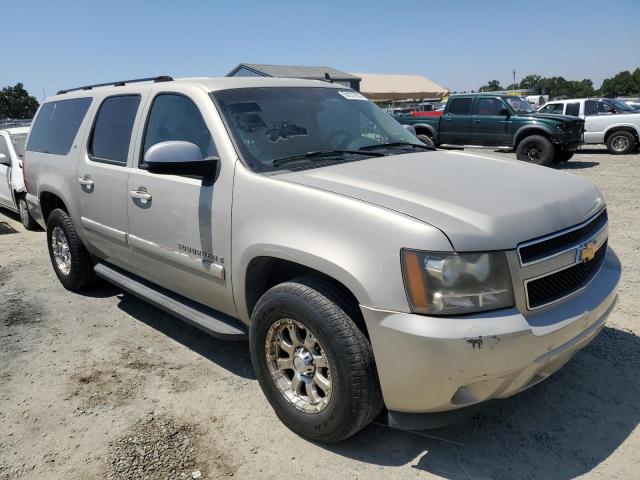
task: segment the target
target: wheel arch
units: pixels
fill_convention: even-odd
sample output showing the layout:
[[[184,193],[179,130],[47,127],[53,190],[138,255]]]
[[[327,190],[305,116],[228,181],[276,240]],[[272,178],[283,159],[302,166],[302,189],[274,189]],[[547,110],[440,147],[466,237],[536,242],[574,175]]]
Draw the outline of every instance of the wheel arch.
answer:
[[[303,257],[296,256],[296,260],[282,256],[265,255],[255,255],[247,262],[244,272],[243,286],[241,287],[242,299],[237,309],[244,309],[248,319],[250,319],[255,305],[263,294],[275,285],[303,276],[319,278],[334,284],[350,299],[360,312],[359,305],[365,301],[362,297],[366,295],[364,289],[356,280],[337,265],[322,265],[322,261],[304,261]],[[358,322],[362,330],[367,334],[366,326],[363,319],[359,317]]]
[[[416,131],[416,134],[425,134],[430,137],[435,141],[437,141],[437,131],[432,125],[419,123],[417,124],[412,125]]]
[[[640,127],[632,125],[623,124],[621,125],[614,125],[609,127],[605,130],[604,137],[604,143],[606,144],[611,135],[617,132],[624,131],[628,132],[633,134],[636,140],[636,142],[640,142],[640,132],[639,134]]]
[[[523,126],[515,133],[513,142],[513,146],[517,147],[520,142],[525,138],[532,135],[539,135],[551,140],[552,133],[550,129],[541,125],[537,125],[533,126]]]
[[[46,223],[50,214],[54,209],[59,208],[63,210],[67,213],[70,213],[66,204],[62,198],[59,194],[49,190],[39,191],[38,197],[38,201],[44,222]]]

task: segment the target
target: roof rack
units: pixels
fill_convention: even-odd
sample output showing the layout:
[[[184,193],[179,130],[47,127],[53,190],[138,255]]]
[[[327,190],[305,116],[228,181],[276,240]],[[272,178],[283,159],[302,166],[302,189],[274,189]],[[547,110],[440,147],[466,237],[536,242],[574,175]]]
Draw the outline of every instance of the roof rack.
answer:
[[[61,90],[57,92],[58,95],[68,93],[74,91],[86,90],[90,90],[96,87],[109,86],[123,86],[126,84],[138,82],[152,81],[155,83],[173,81],[173,77],[164,75],[162,76],[144,78],[119,81],[88,85],[69,89]]]

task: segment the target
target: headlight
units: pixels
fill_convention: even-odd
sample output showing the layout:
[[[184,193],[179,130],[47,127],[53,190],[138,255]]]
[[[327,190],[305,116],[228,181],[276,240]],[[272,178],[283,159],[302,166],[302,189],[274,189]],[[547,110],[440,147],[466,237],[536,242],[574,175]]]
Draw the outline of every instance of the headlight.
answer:
[[[401,255],[405,287],[413,313],[441,315],[446,314],[462,314],[509,307],[514,304],[512,285],[508,264],[504,252],[463,253],[463,254],[418,251],[403,249]]]

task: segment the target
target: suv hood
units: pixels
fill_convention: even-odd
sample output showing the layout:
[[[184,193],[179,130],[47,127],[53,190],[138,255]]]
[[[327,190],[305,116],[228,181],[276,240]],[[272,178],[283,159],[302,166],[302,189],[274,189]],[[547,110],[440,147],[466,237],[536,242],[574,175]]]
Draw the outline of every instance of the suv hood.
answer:
[[[279,179],[339,194],[380,206],[415,218],[438,228],[448,237],[456,251],[477,251],[513,249],[519,243],[581,223],[603,207],[604,201],[598,189],[591,183],[577,176],[548,168],[516,161],[495,159],[459,152],[432,151],[374,158],[276,175]]]

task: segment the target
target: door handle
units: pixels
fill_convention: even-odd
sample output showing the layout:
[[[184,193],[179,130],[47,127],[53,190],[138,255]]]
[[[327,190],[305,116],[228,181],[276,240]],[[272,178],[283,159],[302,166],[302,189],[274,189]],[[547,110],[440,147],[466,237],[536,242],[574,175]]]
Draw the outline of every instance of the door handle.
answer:
[[[78,181],[80,185],[85,186],[93,186],[94,184],[94,182],[89,175],[86,175],[78,179]]]
[[[482,121],[476,119],[475,121],[474,119],[474,123],[478,124],[479,123]]]
[[[152,199],[152,194],[146,191],[147,190],[143,187],[139,187],[139,189],[134,191],[130,191],[130,195],[133,199],[137,199],[145,201],[148,201]]]

